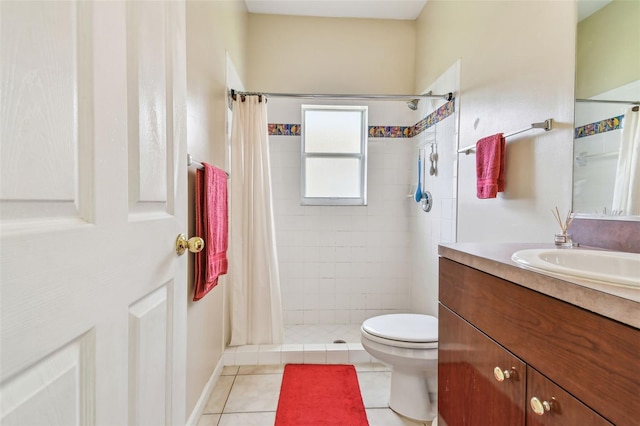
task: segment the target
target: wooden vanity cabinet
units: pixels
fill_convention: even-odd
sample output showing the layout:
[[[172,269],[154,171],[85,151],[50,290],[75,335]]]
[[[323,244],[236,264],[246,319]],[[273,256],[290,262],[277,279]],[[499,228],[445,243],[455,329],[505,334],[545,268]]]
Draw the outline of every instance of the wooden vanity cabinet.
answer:
[[[525,424],[529,426],[591,426],[612,425],[606,420],[595,412],[531,367],[527,367],[527,400],[526,420]],[[536,414],[530,406],[532,398],[537,398],[540,403],[546,402],[550,404],[549,408],[551,412],[546,412],[542,415]]]
[[[445,307],[439,305],[439,327],[438,378],[438,405],[439,415],[446,420],[446,425],[524,425],[523,402],[526,396],[526,365],[520,360]],[[509,378],[499,383],[493,376],[493,369],[499,365],[515,373]]]
[[[533,425],[591,426],[602,425],[636,425],[640,416],[640,330],[617,322],[572,305],[445,258],[440,258],[440,284],[438,374],[438,407],[440,424],[451,426],[478,425],[504,426]],[[543,415],[535,415],[530,402],[535,396],[544,410],[544,402],[550,403]]]

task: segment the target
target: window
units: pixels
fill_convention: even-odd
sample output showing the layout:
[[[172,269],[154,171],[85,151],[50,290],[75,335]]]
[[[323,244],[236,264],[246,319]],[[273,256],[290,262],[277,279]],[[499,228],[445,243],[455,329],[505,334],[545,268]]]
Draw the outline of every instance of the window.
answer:
[[[302,181],[301,188],[303,205],[366,205],[367,113],[367,106],[334,106],[302,105]]]

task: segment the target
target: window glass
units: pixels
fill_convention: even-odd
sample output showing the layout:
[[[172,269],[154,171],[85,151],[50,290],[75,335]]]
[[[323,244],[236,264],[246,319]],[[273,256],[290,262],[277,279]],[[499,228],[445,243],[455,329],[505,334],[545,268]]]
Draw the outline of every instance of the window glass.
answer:
[[[360,163],[359,159],[351,158],[319,158],[306,158],[306,164],[307,176],[305,192],[307,197],[338,198],[356,198],[360,197]]]
[[[302,105],[302,183],[301,188],[303,205],[366,205],[366,170],[367,106],[322,106]]]
[[[361,146],[362,115],[361,111],[310,110],[306,112],[305,122],[306,130],[305,149],[307,153],[315,152],[318,153],[360,153]]]

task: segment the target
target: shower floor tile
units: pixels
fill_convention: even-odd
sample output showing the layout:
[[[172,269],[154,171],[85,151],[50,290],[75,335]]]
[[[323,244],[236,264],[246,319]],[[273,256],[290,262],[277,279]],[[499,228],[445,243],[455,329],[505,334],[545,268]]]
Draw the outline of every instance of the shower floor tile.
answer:
[[[334,364],[341,363],[364,363],[377,362],[364,349],[360,342],[360,325],[355,324],[323,325],[285,325],[284,340],[283,345],[250,345],[227,348],[223,356],[223,361],[225,366],[240,365],[269,364],[306,363]],[[345,343],[333,343],[338,340]]]
[[[340,339],[346,343],[351,343],[360,342],[360,324],[323,324],[321,325],[285,325],[284,330],[284,341],[288,344],[331,344]]]

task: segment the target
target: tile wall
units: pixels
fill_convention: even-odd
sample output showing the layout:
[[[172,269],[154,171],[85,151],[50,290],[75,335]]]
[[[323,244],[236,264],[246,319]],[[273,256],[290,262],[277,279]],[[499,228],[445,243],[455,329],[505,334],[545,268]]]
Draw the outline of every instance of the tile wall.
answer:
[[[384,312],[406,311],[410,305],[409,287],[410,259],[409,200],[407,196],[412,168],[411,159],[412,144],[386,139],[370,139],[368,146],[368,206],[300,206],[300,136],[270,136],[275,221],[285,324],[345,324],[362,322],[365,318]]]
[[[388,313],[422,311],[437,305],[437,283],[432,279],[428,279],[429,290],[419,289],[422,285],[414,272],[417,263],[420,270],[437,264],[437,244],[442,236],[448,241],[455,237],[455,193],[451,153],[455,151],[455,101],[436,100],[420,102],[418,111],[411,111],[404,102],[379,101],[366,103],[369,109],[368,174],[368,206],[300,206],[300,139],[299,126],[301,101],[287,99],[269,99],[270,145],[275,221],[285,325],[298,324],[357,324],[372,316]],[[438,176],[433,178],[433,192],[437,198],[432,213],[425,214],[411,196],[417,180],[417,144],[430,138],[434,143],[439,132],[447,136],[447,147],[439,149],[441,169]],[[416,252],[416,239],[429,239],[429,252]],[[434,298],[431,302],[415,303],[415,295]],[[425,232],[424,222],[432,222]],[[426,255],[436,257],[427,261]],[[417,230],[418,221],[424,223]],[[437,270],[430,275],[437,276]]]
[[[426,214],[417,203],[412,203],[410,226],[412,238],[411,243],[412,262],[411,291],[411,312],[424,313],[437,316],[438,292],[438,243],[456,242],[458,177],[458,111],[460,107],[460,100],[458,96],[453,113],[429,127],[424,132],[419,134],[413,139],[414,153],[416,157],[419,149],[424,149],[424,156],[428,159],[431,152],[431,144],[435,142],[434,149],[438,153],[437,173],[433,175],[428,174],[430,163],[426,162],[424,181],[424,187],[431,192],[433,199],[433,208]],[[427,89],[437,93],[448,91],[459,92],[460,61],[457,61]],[[441,108],[442,101],[431,101],[420,107],[421,115],[428,113],[428,111]]]

